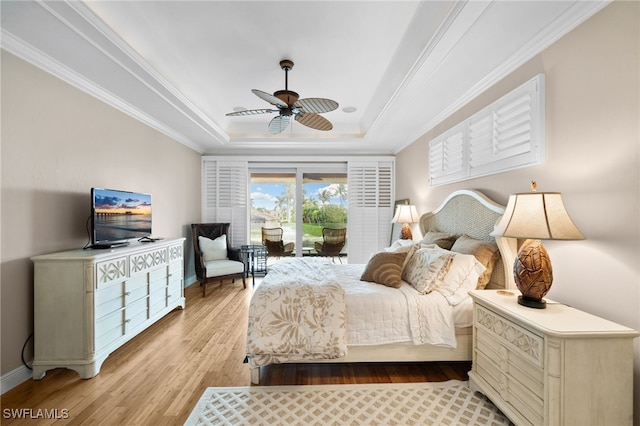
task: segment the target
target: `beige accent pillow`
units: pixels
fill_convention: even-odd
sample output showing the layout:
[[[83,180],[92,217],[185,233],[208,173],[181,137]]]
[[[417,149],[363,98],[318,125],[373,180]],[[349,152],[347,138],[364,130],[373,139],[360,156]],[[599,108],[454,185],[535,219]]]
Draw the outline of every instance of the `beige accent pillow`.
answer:
[[[472,254],[486,269],[479,277],[476,289],[484,289],[489,282],[494,268],[500,255],[497,244],[494,242],[474,239],[466,235],[461,235],[455,242],[451,248],[451,251],[466,254]]]
[[[394,288],[400,288],[401,284],[402,270],[407,253],[380,252],[372,256],[367,265],[360,279],[363,281],[373,282]]]
[[[429,245],[430,244],[436,244],[441,247],[445,249],[449,250],[455,242],[458,237],[454,234],[450,234],[441,232],[433,231],[428,231],[423,238],[421,244]]]
[[[429,247],[424,246],[414,252],[403,271],[402,278],[416,289],[419,293],[426,294],[432,291],[440,280],[444,279],[452,259],[452,254],[445,250],[434,244]]]

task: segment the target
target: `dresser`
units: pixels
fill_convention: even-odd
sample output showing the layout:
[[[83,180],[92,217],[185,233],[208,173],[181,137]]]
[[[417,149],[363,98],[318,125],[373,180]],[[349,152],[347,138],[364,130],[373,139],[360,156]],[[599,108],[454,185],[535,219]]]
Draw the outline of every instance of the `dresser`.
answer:
[[[95,249],[66,251],[33,257],[34,267],[34,346],[33,379],[42,379],[48,369],[63,367],[77,371],[81,378],[88,379],[99,373],[102,364],[112,352],[174,309],[185,307],[184,288],[184,237],[145,243],[136,242],[126,247],[102,250]]]
[[[517,425],[631,425],[633,420],[633,339],[639,334],[634,330],[549,300],[546,309],[533,309],[518,305],[515,291],[482,290],[470,292],[474,305],[473,346],[473,363],[469,378],[471,390],[482,392],[507,416]]]

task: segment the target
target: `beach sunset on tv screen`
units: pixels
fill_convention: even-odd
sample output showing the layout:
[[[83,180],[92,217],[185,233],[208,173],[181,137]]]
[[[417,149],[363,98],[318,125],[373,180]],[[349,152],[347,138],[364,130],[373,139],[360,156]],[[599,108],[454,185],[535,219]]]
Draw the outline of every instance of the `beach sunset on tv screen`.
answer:
[[[149,194],[94,188],[93,193],[93,210],[94,242],[107,241],[117,241],[143,237],[151,234],[152,217],[151,212],[151,195]]]
[[[104,190],[100,190],[100,192],[96,192],[94,203],[96,213],[101,214],[151,214],[151,194],[128,193],[124,193],[120,191]]]

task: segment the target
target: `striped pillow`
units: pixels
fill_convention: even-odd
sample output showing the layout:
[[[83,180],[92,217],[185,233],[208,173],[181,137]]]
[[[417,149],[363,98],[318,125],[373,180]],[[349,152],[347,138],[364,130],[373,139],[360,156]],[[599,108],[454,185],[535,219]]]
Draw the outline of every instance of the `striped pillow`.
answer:
[[[360,279],[363,281],[373,282],[394,288],[400,288],[401,282],[402,270],[407,253],[380,252],[371,257]]]

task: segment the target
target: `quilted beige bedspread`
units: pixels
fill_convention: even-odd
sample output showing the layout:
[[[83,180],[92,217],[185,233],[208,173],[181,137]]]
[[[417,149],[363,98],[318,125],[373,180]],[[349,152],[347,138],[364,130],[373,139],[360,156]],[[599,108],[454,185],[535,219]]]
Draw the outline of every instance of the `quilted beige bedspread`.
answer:
[[[272,267],[260,285],[256,288],[252,297],[249,313],[247,341],[247,353],[249,365],[253,368],[268,364],[299,360],[336,358],[344,356],[347,350],[346,333],[345,294],[327,258],[291,258],[280,261]]]

